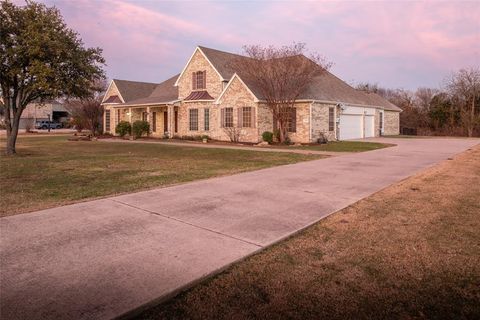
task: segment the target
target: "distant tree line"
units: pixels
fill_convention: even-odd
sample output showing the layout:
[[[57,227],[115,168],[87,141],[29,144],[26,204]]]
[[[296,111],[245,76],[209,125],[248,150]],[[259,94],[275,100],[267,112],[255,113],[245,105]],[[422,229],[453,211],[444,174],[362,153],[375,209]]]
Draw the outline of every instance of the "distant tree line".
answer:
[[[356,86],[360,90],[377,93],[399,107],[404,111],[400,113],[400,127],[402,133],[414,132],[419,135],[435,135],[480,136],[480,70],[477,66],[472,68],[462,69],[445,79],[442,88],[430,88],[422,87],[414,91],[399,89],[390,89],[381,87],[376,84],[361,83]]]

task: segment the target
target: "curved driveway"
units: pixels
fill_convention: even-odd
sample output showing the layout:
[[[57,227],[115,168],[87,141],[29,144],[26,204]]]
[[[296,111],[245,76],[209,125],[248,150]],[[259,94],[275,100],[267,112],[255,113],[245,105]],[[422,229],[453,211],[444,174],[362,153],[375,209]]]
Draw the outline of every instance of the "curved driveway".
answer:
[[[188,285],[274,243],[367,196],[469,148],[479,143],[479,139],[380,139],[399,146],[374,151],[306,162],[195,182],[176,186],[87,202],[24,214],[0,219],[0,272],[0,309],[2,319],[67,319],[105,319],[122,315],[154,300],[165,298]]]

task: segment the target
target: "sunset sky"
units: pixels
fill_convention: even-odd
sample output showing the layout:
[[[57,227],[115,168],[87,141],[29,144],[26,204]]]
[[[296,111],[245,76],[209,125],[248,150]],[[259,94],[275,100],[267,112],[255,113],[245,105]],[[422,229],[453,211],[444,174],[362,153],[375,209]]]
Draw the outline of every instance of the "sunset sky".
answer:
[[[423,2],[398,1],[380,2],[353,1],[349,2],[276,2],[254,1],[245,2],[161,1],[93,0],[44,0],[47,5],[54,5],[60,9],[68,25],[77,31],[88,46],[103,47],[107,65],[107,77],[152,82],[159,82],[181,71],[197,44],[231,52],[240,53],[244,44],[269,44],[278,45],[305,42],[310,50],[323,54],[335,64],[330,71],[349,83],[370,82],[387,87],[413,89],[420,86],[438,87],[451,72],[463,67],[480,66],[480,2],[439,2],[435,1]]]

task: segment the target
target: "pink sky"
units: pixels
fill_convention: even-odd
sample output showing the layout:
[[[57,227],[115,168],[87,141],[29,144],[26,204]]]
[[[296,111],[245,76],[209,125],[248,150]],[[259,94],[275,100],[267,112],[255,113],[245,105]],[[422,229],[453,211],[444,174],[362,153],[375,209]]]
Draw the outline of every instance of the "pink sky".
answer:
[[[152,82],[159,82],[181,71],[196,45],[201,45],[227,51],[240,53],[244,44],[271,44],[278,45],[305,42],[310,50],[318,52],[328,57],[334,64],[332,72],[349,83],[370,82],[389,87],[413,89],[420,86],[438,87],[451,72],[463,67],[480,66],[480,2],[399,1],[379,2],[356,1],[346,2],[259,2],[190,2],[106,0],[44,0],[45,4],[58,6],[68,25],[77,31],[88,46],[103,47],[107,65],[107,77]]]

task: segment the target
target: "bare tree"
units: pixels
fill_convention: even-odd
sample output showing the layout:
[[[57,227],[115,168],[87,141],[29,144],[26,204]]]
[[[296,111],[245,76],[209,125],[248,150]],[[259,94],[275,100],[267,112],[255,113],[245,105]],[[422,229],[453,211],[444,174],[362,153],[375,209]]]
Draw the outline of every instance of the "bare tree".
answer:
[[[74,124],[81,129],[85,128],[89,130],[94,137],[100,133],[101,133],[104,109],[101,103],[103,95],[106,89],[106,82],[103,80],[95,82],[92,86],[92,90],[87,98],[79,99],[70,99],[66,101],[66,108],[70,113]]]
[[[310,54],[308,58],[303,54],[306,52],[305,44],[301,43],[295,43],[291,45],[279,47],[255,45],[244,46],[244,53],[248,58],[240,57],[232,61],[232,65],[242,79],[253,83],[265,102],[268,109],[272,112],[275,123],[279,133],[279,138],[280,142],[285,142],[288,134],[288,124],[291,114],[291,108],[295,108],[295,102],[306,89],[314,77],[319,76],[323,72],[331,67],[332,63],[328,62],[324,57],[316,53]]]
[[[239,140],[241,132],[241,128],[237,126],[232,126],[230,127],[224,127],[223,129],[224,131],[228,136],[231,142],[239,142]]]
[[[446,82],[446,88],[453,101],[459,106],[460,112],[461,122],[468,136],[471,137],[476,126],[480,124],[480,110],[478,110],[478,101],[480,98],[480,69],[477,67],[470,67],[472,68],[462,69],[452,75]]]

